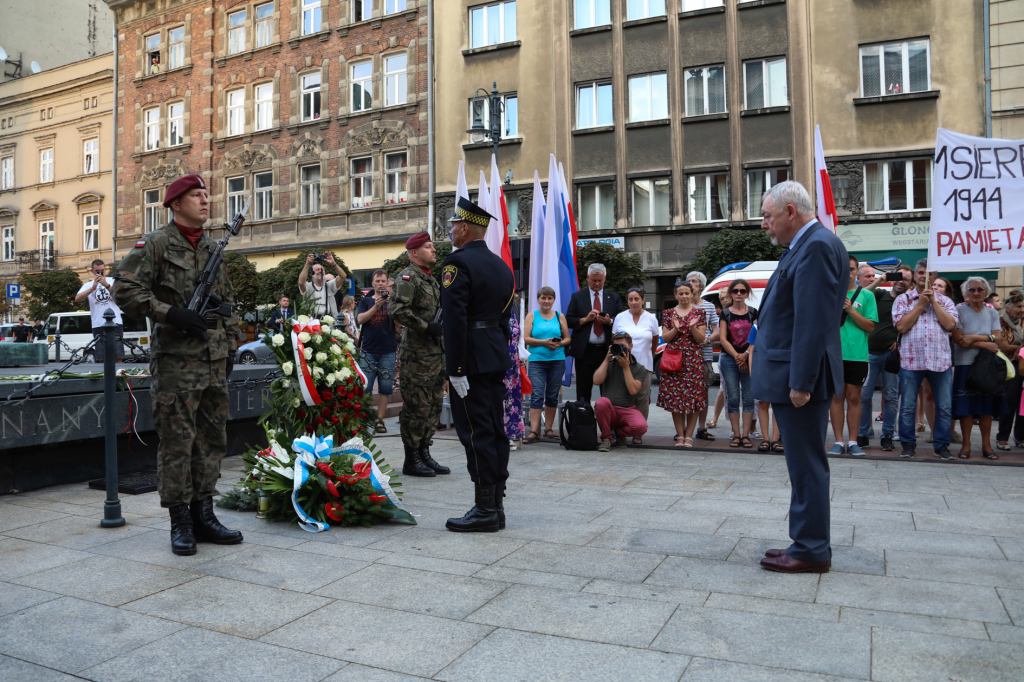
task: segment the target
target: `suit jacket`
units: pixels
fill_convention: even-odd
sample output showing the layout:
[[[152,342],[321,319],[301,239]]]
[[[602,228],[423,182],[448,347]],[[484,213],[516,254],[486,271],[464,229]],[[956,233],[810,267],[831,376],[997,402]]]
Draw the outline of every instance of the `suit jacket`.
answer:
[[[593,308],[593,292],[587,287],[573,294],[565,314],[568,326],[572,334],[569,350],[569,355],[575,358],[581,358],[586,350],[593,326],[593,322],[586,323],[581,325],[580,320],[585,317]],[[602,292],[602,312],[607,312],[613,321],[623,308],[619,295],[604,288]],[[605,326],[605,340],[610,343],[612,322]]]
[[[281,332],[283,327],[282,323],[294,316],[294,311],[292,308],[288,308],[286,312],[286,316],[282,318],[280,307],[275,307],[267,321],[268,328]]]
[[[757,336],[752,361],[752,383],[755,399],[771,402],[790,402],[789,389],[811,392],[811,400],[827,400],[843,391],[843,365],[840,335],[840,322],[849,283],[848,253],[839,238],[816,220],[804,234],[793,249],[784,253],[761,298]]]
[[[502,259],[490,251],[483,240],[473,240],[448,256],[442,264],[441,302],[447,375],[462,376],[509,370],[512,365],[509,351],[511,304],[514,287],[513,273]],[[494,327],[470,328],[473,322],[495,322]]]

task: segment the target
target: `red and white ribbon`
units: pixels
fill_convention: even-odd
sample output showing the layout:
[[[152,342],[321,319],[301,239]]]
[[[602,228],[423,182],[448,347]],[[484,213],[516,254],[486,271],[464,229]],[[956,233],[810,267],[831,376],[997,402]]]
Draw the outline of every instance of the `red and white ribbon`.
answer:
[[[295,358],[295,362],[297,373],[297,381],[304,400],[307,406],[315,406],[322,403],[305,356],[305,346],[299,338],[300,332],[306,332],[310,335],[320,333],[321,328],[318,320],[311,320],[304,324],[297,322],[293,324],[291,336]]]

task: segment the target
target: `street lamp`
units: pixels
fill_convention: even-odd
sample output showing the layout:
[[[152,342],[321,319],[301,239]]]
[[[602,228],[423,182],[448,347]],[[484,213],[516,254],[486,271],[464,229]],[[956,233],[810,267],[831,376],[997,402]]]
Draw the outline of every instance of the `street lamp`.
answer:
[[[467,130],[472,143],[480,143],[489,137],[493,146],[493,151],[496,157],[499,142],[501,138],[501,116],[504,111],[504,107],[495,81],[489,94],[484,88],[478,88],[474,94],[472,105],[473,118],[471,127]],[[483,122],[483,103],[488,102],[489,121]]]

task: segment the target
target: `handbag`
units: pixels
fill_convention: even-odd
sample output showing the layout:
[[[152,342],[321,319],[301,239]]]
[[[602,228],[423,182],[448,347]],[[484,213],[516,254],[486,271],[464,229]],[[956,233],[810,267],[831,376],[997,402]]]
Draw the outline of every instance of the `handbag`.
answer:
[[[520,361],[519,368],[521,387],[521,391],[524,396],[532,394],[532,383],[529,378],[526,366]]]
[[[901,367],[900,344],[901,346],[902,333],[898,337],[896,344],[896,348],[888,353],[884,363],[884,370],[889,373],[896,374],[900,372]]]
[[[1001,351],[997,351],[995,355],[1006,364],[1006,380],[1009,381],[1016,377],[1016,372],[1012,361]]]
[[[1001,394],[1006,383],[1007,369],[1006,363],[998,357],[996,353],[986,349],[979,349],[975,361],[970,365],[966,381],[966,387],[970,390],[989,395]]]
[[[678,373],[682,371],[683,365],[683,354],[681,349],[672,349],[666,348],[663,352],[660,359],[660,369],[662,373]]]
[[[704,379],[706,387],[711,387],[715,383],[717,376],[713,368],[713,361],[707,360],[703,362]]]

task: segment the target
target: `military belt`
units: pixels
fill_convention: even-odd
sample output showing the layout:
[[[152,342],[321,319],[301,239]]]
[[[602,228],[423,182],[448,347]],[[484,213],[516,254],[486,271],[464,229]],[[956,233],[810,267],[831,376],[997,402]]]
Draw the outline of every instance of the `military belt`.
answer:
[[[474,329],[499,328],[499,321],[495,320],[479,320],[468,322],[468,329]]]

